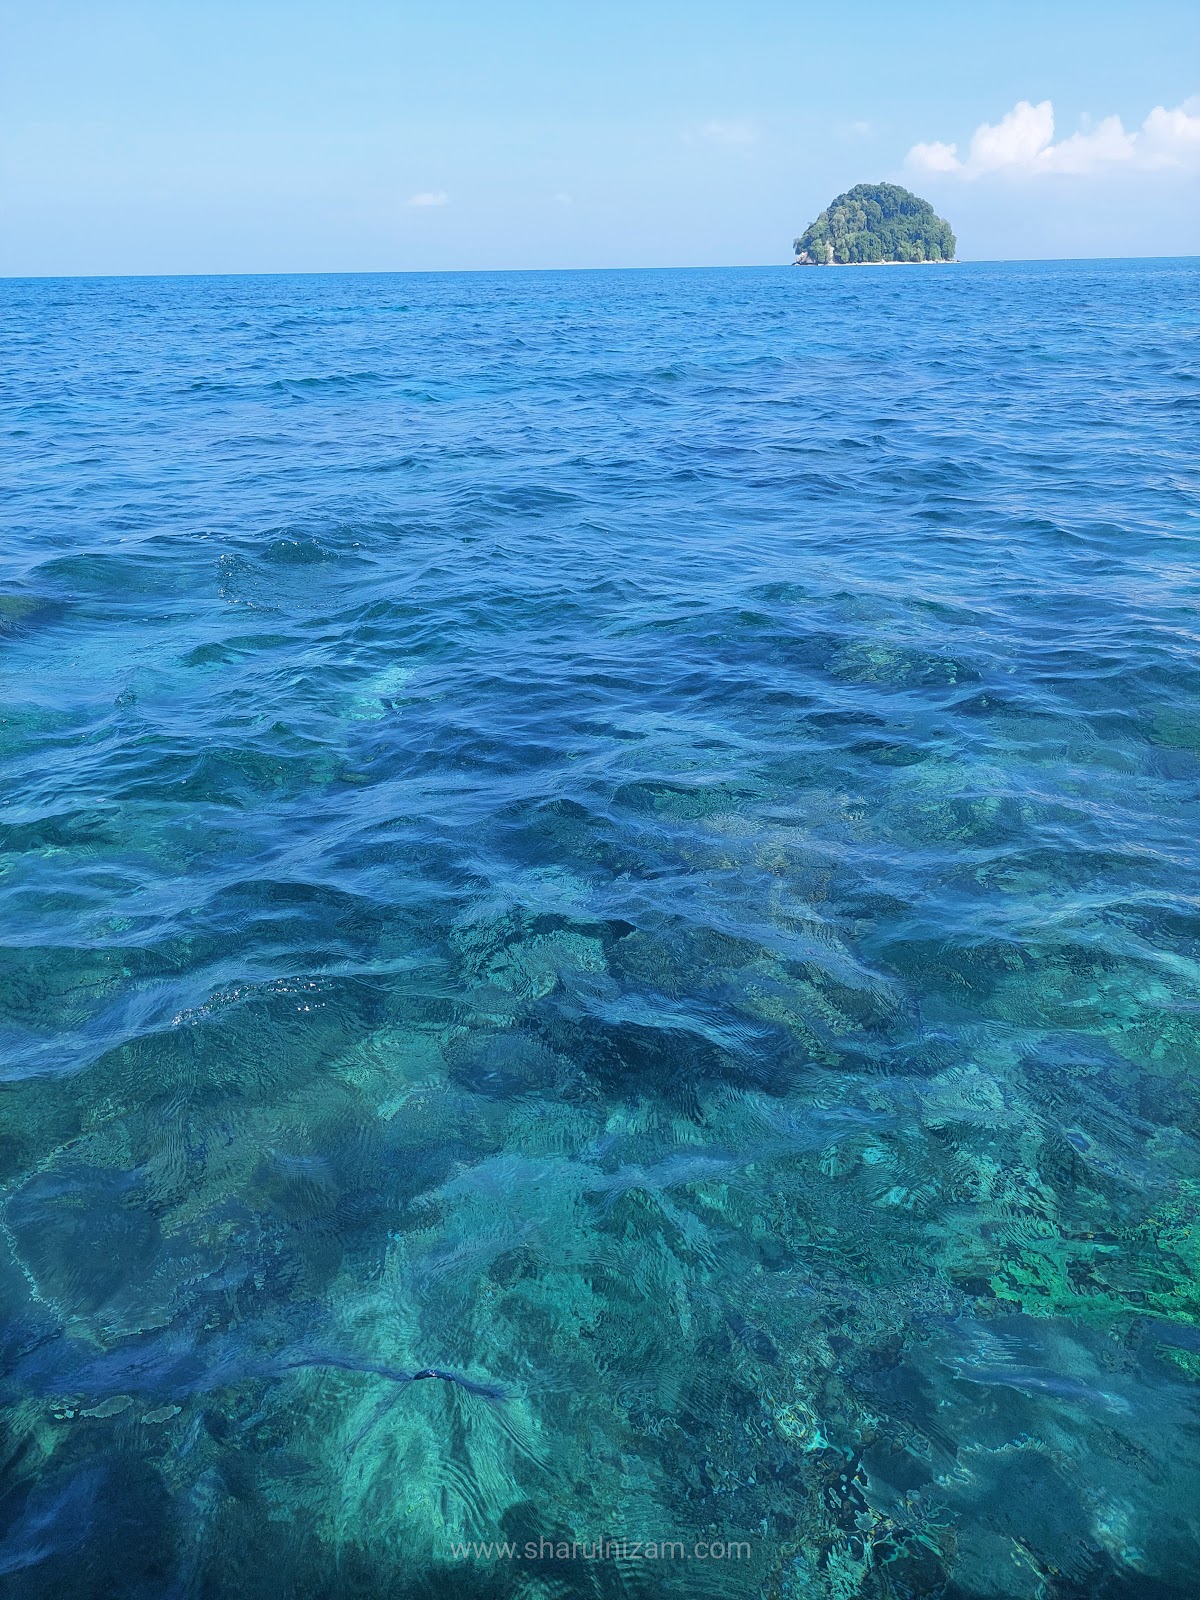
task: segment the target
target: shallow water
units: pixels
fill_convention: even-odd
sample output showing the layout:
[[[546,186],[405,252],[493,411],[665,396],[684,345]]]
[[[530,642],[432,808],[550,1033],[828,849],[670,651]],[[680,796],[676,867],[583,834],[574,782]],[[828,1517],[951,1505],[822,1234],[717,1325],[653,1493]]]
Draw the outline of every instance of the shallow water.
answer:
[[[0,1574],[12,1596],[768,1596],[828,1600],[1167,1600],[1195,1593],[1200,1441],[1200,997],[1197,262],[982,265],[913,273],[734,271],[6,282],[0,286],[0,430],[8,463],[0,597],[3,687],[0,1219]]]

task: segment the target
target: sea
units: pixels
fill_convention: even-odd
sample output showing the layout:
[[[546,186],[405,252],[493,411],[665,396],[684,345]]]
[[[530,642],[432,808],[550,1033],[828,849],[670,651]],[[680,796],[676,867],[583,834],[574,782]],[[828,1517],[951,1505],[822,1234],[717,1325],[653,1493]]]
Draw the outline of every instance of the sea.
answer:
[[[1200,1553],[1200,260],[963,263],[934,270],[766,269],[26,280],[0,282],[0,748],[0,1575],[6,1600],[672,1600],[1193,1600]]]

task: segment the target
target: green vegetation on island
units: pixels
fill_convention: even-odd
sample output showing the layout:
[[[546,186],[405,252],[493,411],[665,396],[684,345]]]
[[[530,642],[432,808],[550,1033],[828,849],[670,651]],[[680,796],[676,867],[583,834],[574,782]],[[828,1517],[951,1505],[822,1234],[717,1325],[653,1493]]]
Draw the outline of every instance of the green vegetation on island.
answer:
[[[818,265],[895,262],[953,261],[956,251],[956,238],[948,223],[937,216],[929,203],[895,184],[860,184],[836,198],[794,242],[797,264]]]

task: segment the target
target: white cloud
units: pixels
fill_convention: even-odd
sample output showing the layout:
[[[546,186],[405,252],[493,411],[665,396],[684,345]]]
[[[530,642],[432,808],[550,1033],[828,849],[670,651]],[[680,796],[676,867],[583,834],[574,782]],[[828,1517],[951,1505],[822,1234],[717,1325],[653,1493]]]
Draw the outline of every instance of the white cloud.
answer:
[[[1140,136],[1143,146],[1142,154],[1148,166],[1188,166],[1200,164],[1200,96],[1194,96],[1175,109],[1168,110],[1161,106],[1155,107],[1144,121]]]
[[[1047,171],[1071,174],[1084,174],[1108,165],[1133,161],[1138,153],[1138,134],[1125,132],[1120,117],[1114,115],[1103,119],[1093,130],[1077,132],[1056,145],[1050,144],[1039,152],[1036,159]]]
[[[1048,99],[1035,106],[1026,101],[1021,101],[995,125],[982,124],[972,137],[967,165],[976,173],[1002,170],[1007,167],[1027,165],[1037,160],[1040,152],[1050,145],[1054,131],[1054,116],[1052,103]]]
[[[934,141],[930,143],[919,143],[910,150],[906,159],[907,165],[919,171],[932,172],[958,172],[962,170],[962,166],[957,157],[957,145]]]
[[[1088,174],[1124,166],[1143,170],[1170,167],[1200,167],[1200,96],[1170,110],[1158,105],[1147,115],[1140,130],[1126,131],[1119,116],[1113,115],[1054,144],[1054,114],[1051,100],[1034,105],[1022,100],[996,124],[982,124],[974,131],[966,158],[959,158],[957,145],[939,142],[919,143],[911,148],[905,162],[912,169],[929,173],[951,173],[970,179],[1001,172],[1023,174]]]
[[[440,207],[449,204],[449,195],[444,191],[436,192],[422,192],[412,195],[407,202],[407,206],[417,208]]]

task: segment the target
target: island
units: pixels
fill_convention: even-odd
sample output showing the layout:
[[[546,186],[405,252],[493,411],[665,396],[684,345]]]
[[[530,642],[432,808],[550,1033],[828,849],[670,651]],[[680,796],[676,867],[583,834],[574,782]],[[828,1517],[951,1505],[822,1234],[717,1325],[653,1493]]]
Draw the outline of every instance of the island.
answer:
[[[948,262],[955,260],[956,238],[948,223],[937,216],[931,204],[896,184],[860,184],[838,196],[794,242],[796,265],[817,265]]]

